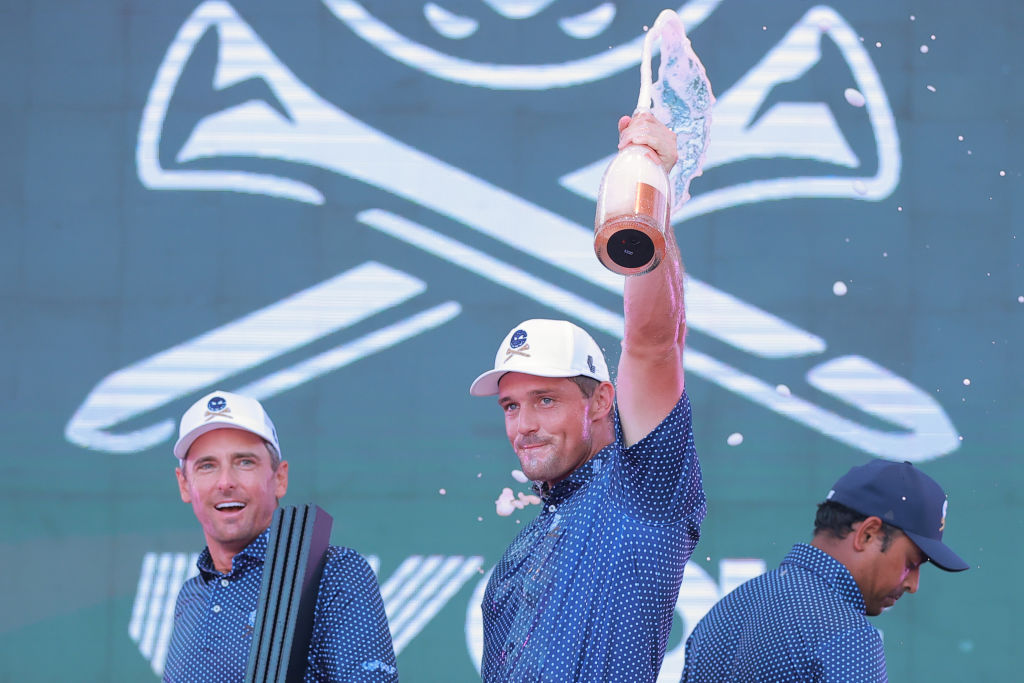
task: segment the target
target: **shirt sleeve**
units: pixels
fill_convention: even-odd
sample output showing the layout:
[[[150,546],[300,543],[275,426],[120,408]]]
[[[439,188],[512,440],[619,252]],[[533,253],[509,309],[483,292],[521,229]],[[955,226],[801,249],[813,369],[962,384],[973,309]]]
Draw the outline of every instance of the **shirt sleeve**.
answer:
[[[637,443],[623,450],[618,465],[620,476],[615,477],[615,495],[630,516],[648,524],[667,525],[688,518],[698,527],[704,515],[705,502],[700,469],[694,442],[689,398],[684,391],[671,412],[658,426]],[[617,439],[622,443],[621,426],[616,423]]]
[[[318,594],[309,668],[305,682],[389,682],[398,681],[393,645],[376,577],[363,557],[351,549],[331,546]]]
[[[200,576],[195,576],[186,581],[179,591],[175,604],[172,632],[167,651],[162,678],[163,683],[173,683],[188,679],[188,669],[191,661],[195,659],[194,654],[197,647],[195,632],[202,629],[204,597],[204,585]]]
[[[885,683],[887,679],[884,650],[881,639],[876,629],[870,626],[864,626],[838,634],[822,644],[818,652],[818,665],[820,669],[817,680],[827,683]]]

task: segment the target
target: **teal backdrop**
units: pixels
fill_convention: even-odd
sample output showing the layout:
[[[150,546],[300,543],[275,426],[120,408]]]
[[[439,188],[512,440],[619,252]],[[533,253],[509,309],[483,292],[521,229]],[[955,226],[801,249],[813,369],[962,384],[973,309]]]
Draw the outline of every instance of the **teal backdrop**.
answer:
[[[591,330],[615,366],[619,352],[621,282],[602,270],[589,250],[597,184],[616,142],[615,120],[636,102],[642,32],[665,5],[645,0],[252,1],[248,0],[4,0],[0,5],[0,459],[0,681],[151,681],[162,669],[175,593],[204,542],[191,510],[178,499],[171,448],[177,419],[189,404],[215,387],[258,395],[276,422],[292,477],[286,503],[316,502],[334,517],[333,539],[370,557],[381,581],[404,681],[472,681],[478,676],[479,590],[504,547],[535,509],[499,517],[494,503],[505,486],[522,492],[497,405],[467,394],[509,327],[529,317],[566,317]],[[709,507],[702,539],[688,567],[661,681],[678,681],[684,636],[720,594],[781,560],[792,543],[809,539],[815,505],[845,469],[873,458],[914,461],[949,490],[946,539],[973,567],[961,575],[924,568],[919,592],[872,621],[883,633],[892,681],[1003,681],[1019,670],[1024,467],[1021,463],[1024,302],[1020,35],[1024,34],[1024,5],[1013,0],[967,3],[693,0],[678,6],[717,95],[705,174],[692,183],[693,199],[673,219],[689,274],[686,372]]]

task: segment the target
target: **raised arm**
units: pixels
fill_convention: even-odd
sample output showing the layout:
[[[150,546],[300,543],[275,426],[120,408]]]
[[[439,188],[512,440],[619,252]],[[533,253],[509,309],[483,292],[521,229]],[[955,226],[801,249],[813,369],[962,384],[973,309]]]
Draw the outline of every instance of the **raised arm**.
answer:
[[[685,334],[685,317],[683,287],[684,272],[673,230],[670,224],[667,230],[665,259],[650,273],[626,277],[624,293],[625,331],[617,377],[617,398],[623,433],[627,446],[635,444],[653,430],[670,413],[685,388],[682,362]],[[619,120],[620,149],[629,144],[643,144],[651,149],[651,155],[669,172],[677,158],[675,134],[648,112],[632,118],[625,116]]]

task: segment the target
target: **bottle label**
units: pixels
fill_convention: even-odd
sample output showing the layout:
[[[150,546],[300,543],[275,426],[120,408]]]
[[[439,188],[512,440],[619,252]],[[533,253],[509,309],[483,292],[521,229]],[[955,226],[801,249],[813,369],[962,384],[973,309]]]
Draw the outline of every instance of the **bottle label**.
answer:
[[[636,192],[633,210],[634,214],[650,216],[661,226],[667,225],[669,209],[666,196],[651,185],[639,181],[636,186]]]

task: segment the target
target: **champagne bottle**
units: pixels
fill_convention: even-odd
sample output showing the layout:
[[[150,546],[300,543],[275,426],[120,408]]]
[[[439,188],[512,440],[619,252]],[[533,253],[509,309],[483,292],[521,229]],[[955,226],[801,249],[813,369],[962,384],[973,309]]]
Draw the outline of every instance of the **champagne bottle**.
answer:
[[[595,221],[595,252],[603,265],[614,272],[625,275],[641,274],[654,269],[665,256],[665,232],[669,225],[669,179],[661,165],[649,157],[650,149],[640,145],[629,145],[621,150],[605,171],[599,191]]]
[[[625,275],[641,274],[654,269],[665,258],[666,230],[671,230],[670,213],[679,210],[689,198],[689,182],[694,177],[700,175],[707,146],[711,111],[715,100],[704,67],[694,52],[678,14],[671,10],[663,10],[645,37],[641,62],[641,87],[634,116],[650,111],[677,134],[678,160],[669,175],[646,145],[630,145],[621,150],[606,169],[599,188],[595,224],[594,249],[601,263],[614,272]],[[658,84],[653,84],[651,74],[651,48],[655,39],[661,39],[661,55]]]

